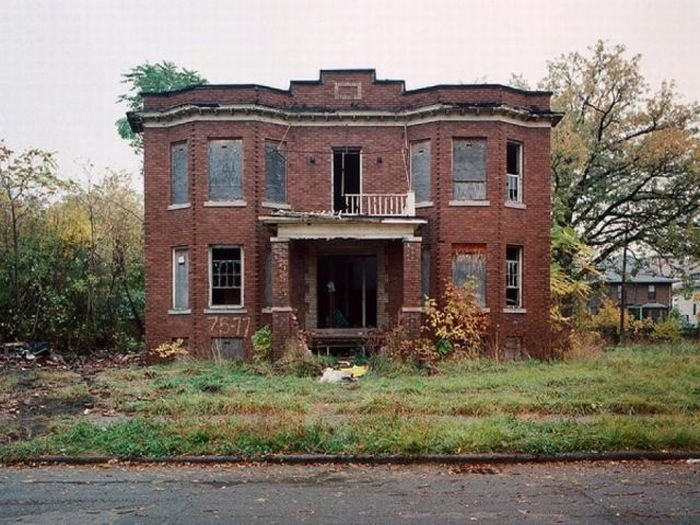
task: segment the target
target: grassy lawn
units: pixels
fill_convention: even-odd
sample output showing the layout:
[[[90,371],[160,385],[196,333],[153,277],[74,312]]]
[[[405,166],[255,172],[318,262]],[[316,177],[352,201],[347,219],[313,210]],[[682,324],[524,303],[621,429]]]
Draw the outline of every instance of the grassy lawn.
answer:
[[[25,387],[43,386],[43,406],[68,407],[45,415],[33,436],[22,432],[23,418],[0,418],[0,460],[46,454],[109,454],[123,457],[192,454],[238,454],[251,455],[275,453],[392,454],[504,452],[538,453],[623,450],[700,450],[700,346],[691,344],[670,346],[641,345],[610,350],[596,359],[544,363],[534,361],[499,363],[484,360],[442,365],[442,374],[429,377],[413,370],[391,371],[384,365],[351,385],[319,384],[314,378],[264,374],[249,367],[198,362],[138,368],[107,368],[83,384],[71,372],[56,373],[31,370],[35,378],[12,371],[0,378],[0,404]],[[91,407],[87,414],[81,409],[86,399]]]

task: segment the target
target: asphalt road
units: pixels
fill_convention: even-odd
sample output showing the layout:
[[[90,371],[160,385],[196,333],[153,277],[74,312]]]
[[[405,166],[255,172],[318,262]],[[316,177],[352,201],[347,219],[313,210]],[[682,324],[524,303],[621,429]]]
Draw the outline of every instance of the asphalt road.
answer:
[[[540,464],[495,466],[374,466],[340,465],[309,466],[227,465],[185,467],[129,465],[78,467],[5,468],[0,471],[0,523],[65,524],[119,524],[142,523],[193,524],[225,523],[260,524],[321,523],[366,524],[414,523],[418,524],[527,523],[635,524],[640,523],[700,523],[700,465],[683,462],[607,462],[597,463]]]

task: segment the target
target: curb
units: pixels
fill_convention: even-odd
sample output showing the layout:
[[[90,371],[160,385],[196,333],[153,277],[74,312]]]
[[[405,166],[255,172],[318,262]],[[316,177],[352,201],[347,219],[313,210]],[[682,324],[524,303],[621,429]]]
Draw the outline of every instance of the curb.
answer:
[[[91,465],[116,463],[165,464],[228,464],[262,463],[284,465],[348,464],[353,463],[371,465],[413,465],[436,464],[472,464],[470,465],[573,462],[628,461],[654,461],[687,460],[700,458],[700,451],[686,452],[662,452],[625,451],[621,452],[586,453],[571,453],[544,455],[522,454],[430,455],[409,456],[405,455],[330,455],[316,454],[247,456],[233,455],[142,457],[90,456],[45,456],[0,462],[0,465],[29,465],[33,466],[41,464],[72,465]]]

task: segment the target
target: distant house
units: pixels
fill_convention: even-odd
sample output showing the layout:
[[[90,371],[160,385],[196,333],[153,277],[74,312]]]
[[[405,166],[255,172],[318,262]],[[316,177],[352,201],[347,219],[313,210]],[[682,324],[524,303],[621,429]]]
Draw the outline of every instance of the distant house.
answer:
[[[682,319],[691,326],[697,327],[700,323],[699,314],[700,316],[700,267],[696,271],[692,271],[689,275],[691,281],[690,290],[684,283],[678,282],[673,285],[673,307],[678,310]]]
[[[668,315],[672,307],[672,285],[676,280],[671,278],[640,273],[633,276],[627,276],[624,283],[625,291],[625,305],[627,310],[637,319],[649,318],[658,321],[664,320]],[[605,288],[604,295],[613,300],[619,305],[622,297],[623,283],[620,274],[608,271],[604,278]]]

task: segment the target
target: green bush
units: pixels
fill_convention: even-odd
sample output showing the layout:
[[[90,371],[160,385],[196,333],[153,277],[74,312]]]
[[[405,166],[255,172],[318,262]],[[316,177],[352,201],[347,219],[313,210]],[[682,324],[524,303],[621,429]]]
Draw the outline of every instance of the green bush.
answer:
[[[656,324],[653,329],[651,335],[651,340],[662,342],[678,342],[681,338],[681,327],[679,321],[674,316],[670,316],[663,321]]]
[[[256,358],[259,360],[265,360],[269,359],[272,353],[272,333],[268,324],[259,329],[252,335],[251,339]]]

